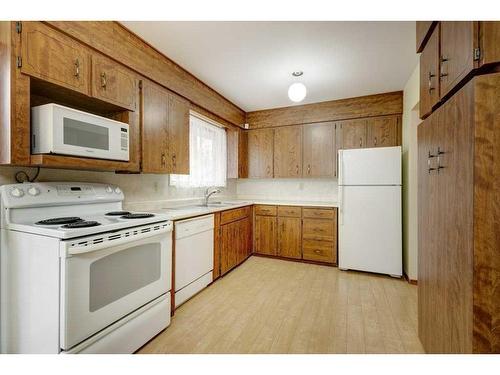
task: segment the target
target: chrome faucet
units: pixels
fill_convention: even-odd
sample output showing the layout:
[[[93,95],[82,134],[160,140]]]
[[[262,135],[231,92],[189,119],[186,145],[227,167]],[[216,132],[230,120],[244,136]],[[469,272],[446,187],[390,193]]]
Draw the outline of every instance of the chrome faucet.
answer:
[[[208,202],[211,195],[216,194],[221,192],[221,190],[217,188],[210,188],[210,187],[206,189],[204,199],[204,206],[208,206]]]

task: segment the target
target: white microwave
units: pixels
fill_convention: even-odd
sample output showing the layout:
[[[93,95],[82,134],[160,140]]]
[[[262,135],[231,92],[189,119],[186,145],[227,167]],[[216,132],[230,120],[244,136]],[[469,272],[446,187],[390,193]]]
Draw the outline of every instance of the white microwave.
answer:
[[[32,131],[31,148],[33,154],[57,154],[123,161],[129,161],[129,125],[124,123],[52,103],[44,105],[33,107],[31,111],[32,119]]]

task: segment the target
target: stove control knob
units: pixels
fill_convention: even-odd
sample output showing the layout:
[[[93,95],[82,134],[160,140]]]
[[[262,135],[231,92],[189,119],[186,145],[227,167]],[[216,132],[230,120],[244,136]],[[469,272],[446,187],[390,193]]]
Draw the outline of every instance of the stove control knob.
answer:
[[[10,192],[11,196],[15,197],[16,198],[22,198],[20,197],[24,196],[24,191],[22,189],[18,188],[13,188]]]
[[[32,196],[36,196],[40,194],[40,190],[36,187],[30,187],[27,192],[28,192],[28,194]]]
[[[115,187],[114,191],[116,194],[120,194],[121,193],[121,189],[119,187]]]
[[[106,186],[105,190],[107,194],[108,193],[112,193],[113,192],[113,188],[110,186]]]

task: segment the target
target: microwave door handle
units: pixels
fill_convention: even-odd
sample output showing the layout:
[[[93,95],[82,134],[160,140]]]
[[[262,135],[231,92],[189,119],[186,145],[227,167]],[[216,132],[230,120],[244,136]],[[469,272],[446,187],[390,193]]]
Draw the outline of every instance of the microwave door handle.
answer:
[[[114,240],[86,246],[76,246],[72,248],[67,249],[67,255],[75,255],[88,253],[98,251],[100,250],[118,246],[124,244],[132,244],[140,240],[172,232],[171,226],[157,230],[139,234],[132,237],[129,236]]]

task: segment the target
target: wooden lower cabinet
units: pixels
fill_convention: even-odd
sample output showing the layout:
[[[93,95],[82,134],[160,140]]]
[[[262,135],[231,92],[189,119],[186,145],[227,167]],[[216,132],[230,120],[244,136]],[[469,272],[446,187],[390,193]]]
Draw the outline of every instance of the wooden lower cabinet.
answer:
[[[333,264],[337,264],[337,215],[336,208],[323,208],[288,206],[276,206],[256,205],[255,211],[254,253],[293,259],[298,259]]]
[[[223,214],[234,211],[237,211],[243,215],[231,222],[220,225],[219,230],[219,237],[218,235],[220,254],[220,272],[216,272],[222,276],[241,263],[251,254],[252,248],[252,224],[250,210],[244,211],[237,209],[223,212]],[[217,262],[213,267],[217,269]]]
[[[302,242],[301,219],[292,217],[278,217],[278,244],[277,255],[288,258],[301,259],[302,257]]]
[[[500,161],[500,73],[478,76],[469,82],[418,126],[418,200],[419,204],[418,299],[418,317],[419,337],[427,353],[500,353],[500,289],[497,282],[500,272],[500,241],[498,220],[500,213],[499,197]]]

